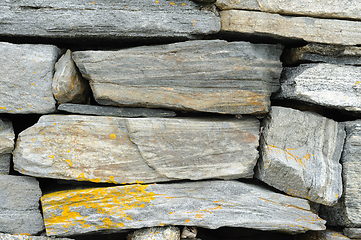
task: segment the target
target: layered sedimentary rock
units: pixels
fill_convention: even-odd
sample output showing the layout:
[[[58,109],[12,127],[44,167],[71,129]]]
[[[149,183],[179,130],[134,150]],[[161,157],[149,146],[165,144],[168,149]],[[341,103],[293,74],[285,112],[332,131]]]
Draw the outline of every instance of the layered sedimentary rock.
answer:
[[[361,152],[360,139],[361,141],[361,121],[358,120],[345,123],[347,135],[341,161],[342,161],[343,171],[342,173],[343,177],[344,191],[343,196],[337,205],[330,208],[321,208],[321,213],[326,219],[328,223],[332,226],[361,227],[361,196],[359,191],[361,182],[359,175],[361,170],[360,160]]]
[[[58,110],[76,114],[90,115],[103,116],[128,117],[173,117],[177,115],[174,111],[161,109],[137,108],[123,108],[121,107],[103,106],[87,105],[77,104],[66,103],[59,105]]]
[[[361,238],[361,228],[345,228],[343,231],[344,235],[345,235],[350,238],[354,239],[358,239]]]
[[[48,236],[65,236],[74,234],[89,233],[100,230],[114,231],[155,226],[172,225],[200,226],[213,229],[223,226],[254,228],[262,230],[277,230],[290,233],[297,233],[309,230],[325,230],[325,221],[310,211],[309,201],[279,194],[255,185],[234,181],[202,181],[174,184],[131,185],[103,188],[98,188],[56,192],[42,196],[44,220]]]
[[[0,4],[0,36],[9,36],[16,37],[25,36],[55,38],[94,38],[92,37],[112,39],[161,37],[176,38],[191,38],[202,35],[217,33],[220,28],[219,18],[212,12],[201,10],[197,4],[189,0],[175,1],[173,2],[165,0],[131,0],[133,1],[121,0],[110,3],[102,1],[90,1],[84,0],[68,1],[60,1],[50,0],[48,1],[26,0],[19,1],[5,1]]]
[[[68,115],[46,115],[41,117],[38,123],[19,134],[14,155],[15,169],[20,172],[32,176],[96,182],[131,183],[138,181],[148,182],[165,181],[177,179],[196,179],[219,178],[225,179],[248,178],[253,177],[253,170],[258,157],[258,147],[259,121],[252,117],[246,117],[242,119],[230,118],[206,119],[172,118],[123,118]]]
[[[55,98],[59,103],[65,103],[69,102],[74,103],[86,103],[89,101],[89,97],[90,91],[88,83],[84,80],[79,72],[76,67],[71,57],[72,53],[69,49],[59,60],[55,65],[55,72],[52,84],[52,91]]]
[[[52,93],[52,81],[54,69],[54,65],[61,51],[56,46],[46,45],[15,44],[0,42],[0,76],[0,113],[19,113],[23,114],[34,113],[49,113],[54,111],[56,103]]]
[[[21,235],[15,235],[0,233],[0,240],[72,240],[68,238],[54,238],[41,236],[37,236]]]
[[[296,64],[314,62],[322,62],[336,64],[361,65],[361,47],[353,46],[331,45],[320,44],[314,43],[310,43],[305,46],[301,47],[285,49],[285,50],[282,56],[284,63],[289,64]]]
[[[343,125],[314,113],[310,112],[303,112],[289,108],[277,107],[272,107],[269,117],[265,120],[263,132],[261,138],[261,159],[257,166],[256,177],[268,184],[293,196],[301,197],[319,203],[327,205],[334,205],[342,195],[342,190],[341,165],[339,162],[345,137],[345,131]]]
[[[166,227],[154,227],[141,229],[137,230],[132,233],[128,235],[127,240],[150,240],[148,239],[157,240],[180,240],[180,231],[178,227],[170,226]]]
[[[361,20],[361,6],[359,1],[355,0],[348,1],[347,3],[341,0],[319,0],[317,1],[309,0],[239,0],[217,0],[216,4],[221,10],[232,9],[238,9],[251,10],[274,13],[278,13],[288,15],[296,15],[309,16],[321,18],[331,18],[348,19]]]
[[[280,80],[281,86],[280,92],[274,98],[287,99],[292,99],[322,106],[356,112],[361,112],[361,69],[360,67],[319,63],[320,64],[303,64],[297,67],[285,67]]]
[[[102,105],[128,106],[162,108],[171,108],[209,112],[236,114],[245,114],[264,113],[269,110],[270,103],[269,99],[272,92],[278,90],[281,65],[279,59],[282,49],[281,45],[252,44],[247,42],[228,42],[220,40],[199,40],[156,46],[147,46],[132,48],[116,51],[88,51],[74,52],[73,57],[83,76],[88,79],[92,88],[95,100]]]
[[[44,225],[42,216],[39,209],[39,200],[42,194],[38,182],[35,178],[24,176],[20,176],[0,175],[0,232],[14,234],[36,234],[44,230]]]
[[[332,44],[351,45],[356,45],[361,44],[361,21],[353,21],[317,18],[288,16],[263,12],[239,10],[225,10],[220,12],[221,22],[222,26],[221,31],[224,33],[228,33],[255,38],[256,37],[261,37],[272,38],[277,41],[289,42],[290,41],[298,41],[303,40],[309,42]]]
[[[14,147],[14,142],[15,136],[12,124],[12,122],[6,119],[1,119],[0,117],[0,175],[3,174],[7,174],[9,173],[10,165],[11,154]]]

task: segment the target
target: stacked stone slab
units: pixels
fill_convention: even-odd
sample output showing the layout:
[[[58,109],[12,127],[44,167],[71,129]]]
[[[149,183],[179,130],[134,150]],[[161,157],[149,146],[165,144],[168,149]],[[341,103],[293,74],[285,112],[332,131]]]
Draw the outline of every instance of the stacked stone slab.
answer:
[[[0,175],[5,174],[9,174],[10,166],[11,154],[14,147],[14,142],[15,136],[12,124],[12,122],[6,119],[1,119],[0,117]]]

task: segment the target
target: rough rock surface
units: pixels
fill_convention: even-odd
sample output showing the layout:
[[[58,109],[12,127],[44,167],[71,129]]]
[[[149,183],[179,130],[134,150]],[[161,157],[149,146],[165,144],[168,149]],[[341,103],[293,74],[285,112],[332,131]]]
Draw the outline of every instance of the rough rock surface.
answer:
[[[150,240],[148,239],[157,240],[180,240],[180,231],[178,227],[170,226],[166,226],[168,227],[154,227],[141,229],[137,230],[132,233],[128,235],[127,240]]]
[[[353,239],[360,239],[361,237],[361,228],[345,228],[343,231],[344,235],[345,235],[350,238]]]
[[[9,173],[10,165],[11,154],[14,147],[14,142],[15,136],[12,124],[12,122],[6,119],[1,119],[0,117],[0,175],[3,174],[7,174]]]
[[[72,240],[68,238],[55,238],[39,236],[35,236],[21,235],[15,235],[0,233],[0,240]]]
[[[0,4],[0,36],[33,36],[52,38],[91,38],[95,37],[100,38],[114,39],[135,38],[163,37],[182,39],[217,33],[220,28],[220,23],[219,19],[213,12],[200,10],[198,4],[188,0],[177,1],[159,0],[119,0],[111,3],[104,1],[72,0],[57,1],[55,0],[41,1],[37,0],[22,0],[20,1],[2,1]]]
[[[277,14],[267,13],[254,11],[234,10],[225,10],[220,12],[222,26],[221,31],[224,33],[231,33],[254,38],[259,37],[273,38],[274,40],[286,42],[290,41],[301,40],[311,42],[331,44],[352,45],[356,45],[361,44],[361,21],[354,21],[327,19],[295,16],[285,16]]]
[[[88,84],[82,77],[80,73],[76,67],[71,57],[72,53],[69,49],[59,60],[55,65],[55,72],[52,84],[52,91],[55,98],[59,103],[65,103],[69,102],[74,103],[88,103],[90,95],[90,89]]]
[[[262,157],[257,166],[256,177],[262,181],[290,195],[308,199],[314,202],[321,203],[327,205],[334,205],[342,194],[342,183],[341,172],[342,168],[339,162],[345,137],[345,131],[343,125],[314,113],[301,111],[282,107],[272,107],[269,117],[265,120],[263,132],[261,138],[261,147]]]
[[[282,68],[279,60],[283,47],[280,45],[252,44],[248,42],[228,42],[220,40],[198,40],[158,46],[145,46],[115,51],[88,51],[74,52],[73,57],[83,76],[89,80],[96,101],[103,105],[129,106],[163,108],[163,107],[198,111],[237,114],[267,113],[270,105],[269,100],[271,93],[278,90],[280,72]]]
[[[330,230],[327,230],[323,231],[310,231],[304,234],[300,235],[296,237],[296,240],[348,240],[349,238],[345,236],[341,233],[334,231]]]
[[[281,89],[279,93],[275,95],[275,98],[286,99],[292,99],[322,106],[356,112],[361,112],[361,68],[353,66],[338,65],[330,64],[321,63],[317,64],[303,64],[297,67],[285,67],[280,79]]]
[[[51,87],[54,69],[54,65],[61,51],[57,47],[49,45],[21,44],[15,44],[0,42],[0,76],[0,113],[18,113],[22,114],[35,113],[49,113],[54,111],[56,102],[53,96]],[[2,14],[0,13],[0,23]],[[1,13],[1,3],[0,5],[0,11]]]
[[[172,117],[176,116],[176,112],[169,110],[158,109],[138,108],[126,108],[107,106],[84,105],[78,104],[65,103],[58,106],[58,110],[59,110],[71,113],[89,115],[105,116],[124,117]]]
[[[64,191],[47,194],[42,197],[42,203],[47,236],[65,236],[75,234],[89,233],[101,230],[109,232],[156,226],[171,225],[197,226],[214,229],[223,226],[253,228],[263,230],[276,230],[291,233],[298,233],[310,230],[325,230],[325,221],[310,211],[310,206],[307,200],[286,196],[258,186],[235,181],[202,181],[172,184],[129,185],[105,188],[97,188],[78,190]]]
[[[39,200],[42,194],[37,180],[32,177],[22,176],[0,175],[0,232],[14,234],[36,234],[44,230],[44,225],[42,216],[39,209]]]
[[[361,139],[361,120],[345,122],[347,134],[341,160],[343,168],[343,173],[342,171],[344,189],[343,196],[336,206],[332,207],[323,207],[320,209],[320,213],[327,221],[331,226],[361,227],[361,196],[359,191],[361,183],[360,175],[361,167],[360,163],[361,151],[360,141]]]
[[[148,182],[165,181],[177,179],[196,179],[219,178],[224,179],[251,178],[258,157],[259,121],[253,117],[245,117],[241,119],[231,118],[206,119],[176,118],[124,118],[69,115],[46,115],[41,117],[38,123],[19,134],[14,155],[14,164],[17,171],[32,176],[96,182],[131,183],[138,181]]]
[[[301,47],[285,49],[285,50],[282,56],[284,63],[289,64],[298,64],[308,62],[322,62],[336,64],[357,65],[361,65],[361,47],[353,46],[331,45],[320,44],[314,43],[310,43],[305,46]]]
[[[217,0],[216,4],[221,10],[232,9],[238,9],[251,10],[274,13],[278,13],[288,15],[296,15],[309,16],[321,18],[329,18],[350,19],[361,20],[361,3],[357,0],[351,0],[346,2],[342,0],[320,0],[316,1],[312,0],[242,0]]]

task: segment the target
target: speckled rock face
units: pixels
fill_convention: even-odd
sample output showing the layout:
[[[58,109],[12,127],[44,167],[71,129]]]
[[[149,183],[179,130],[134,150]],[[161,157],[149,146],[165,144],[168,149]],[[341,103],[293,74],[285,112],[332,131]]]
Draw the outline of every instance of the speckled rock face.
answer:
[[[37,236],[19,235],[15,235],[0,233],[0,240],[72,240],[69,238],[53,238],[41,236]]]
[[[157,240],[180,240],[180,231],[178,227],[170,226],[166,227],[155,227],[140,229],[135,231],[127,236],[127,240],[150,240],[148,239]]]
[[[44,195],[41,199],[47,236],[62,236],[89,233],[101,230],[110,232],[156,226],[177,225],[196,226],[214,229],[223,226],[253,228],[263,230],[276,230],[289,233],[300,233],[309,230],[325,230],[325,221],[310,211],[310,206],[307,200],[282,195],[256,185],[233,181],[201,181],[183,183],[142,185],[138,184],[104,188],[81,189],[57,192]]]
[[[8,174],[10,169],[10,164],[11,154],[14,147],[14,142],[15,136],[12,124],[12,122],[6,119],[1,119],[0,117],[0,175],[3,174]]]

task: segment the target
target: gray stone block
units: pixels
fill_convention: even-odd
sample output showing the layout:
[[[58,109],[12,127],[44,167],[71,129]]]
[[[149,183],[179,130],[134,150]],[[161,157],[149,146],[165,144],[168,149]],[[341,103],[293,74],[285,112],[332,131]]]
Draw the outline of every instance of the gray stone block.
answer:
[[[72,240],[68,238],[53,238],[41,236],[37,236],[23,235],[15,235],[0,233],[0,240]]]
[[[141,229],[137,230],[132,233],[128,235],[127,240],[150,240],[148,239],[157,240],[180,240],[180,231],[178,227],[170,226],[166,227],[154,227]]]
[[[6,119],[1,119],[0,117],[0,175],[3,174],[9,174],[10,166],[11,154],[14,147],[14,142],[15,136],[12,124],[12,122]]]
[[[296,240],[347,240],[351,239],[347,237],[342,234],[342,233],[330,230],[327,230],[323,231],[310,231],[304,234],[298,235],[296,238]]]
[[[344,235],[345,235],[350,238],[353,239],[360,239],[361,237],[361,228],[345,228],[343,231]]]

